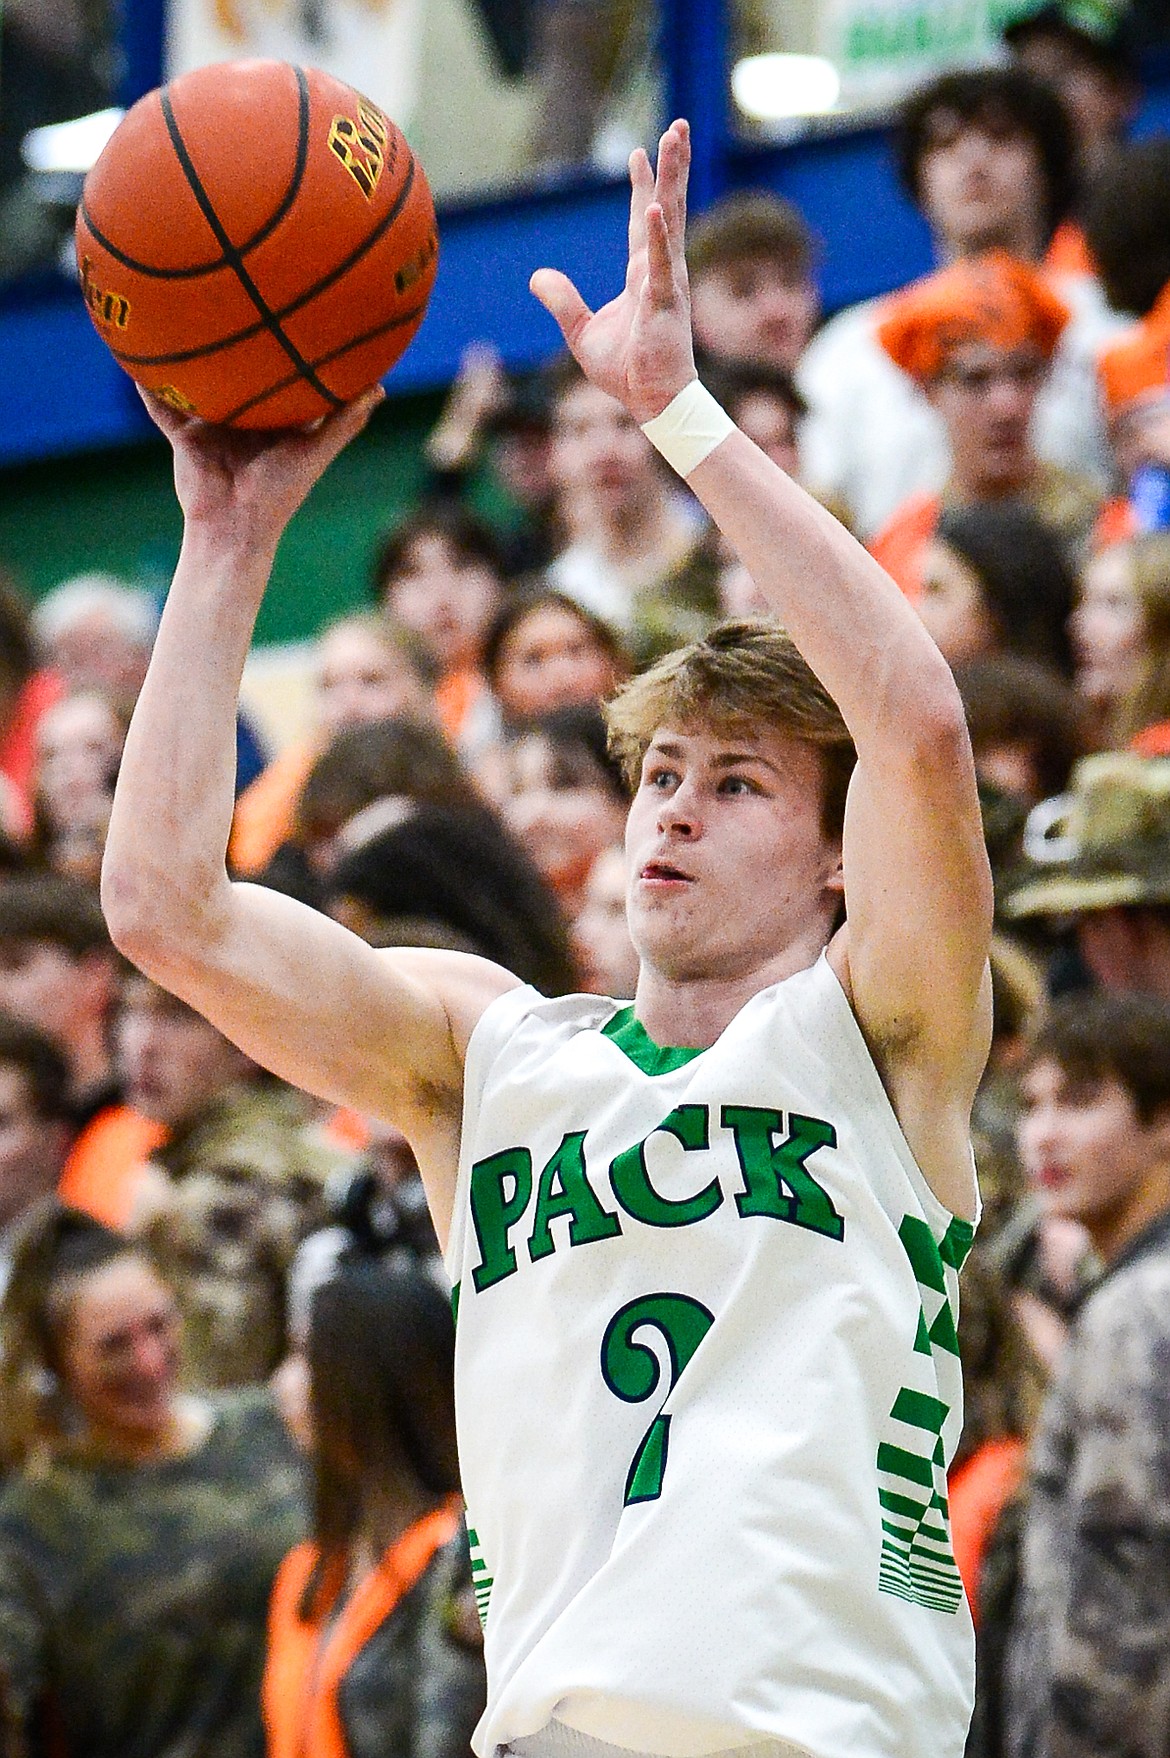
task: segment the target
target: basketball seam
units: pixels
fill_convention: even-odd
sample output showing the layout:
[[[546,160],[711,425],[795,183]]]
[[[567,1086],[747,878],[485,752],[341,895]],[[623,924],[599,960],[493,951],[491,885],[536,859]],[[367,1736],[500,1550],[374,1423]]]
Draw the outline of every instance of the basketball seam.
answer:
[[[275,211],[254,235],[239,247],[240,257],[245,257],[264,243],[288,213],[300,190],[308,160],[310,103],[308,83],[302,68],[293,66],[298,86],[298,136],[296,160],[288,189]],[[119,263],[146,278],[161,280],[179,280],[195,278],[229,265],[226,255],[197,266],[165,269],[144,264],[121,250],[107,238],[94,221],[83,196],[81,207],[83,221],[97,243]]]
[[[312,362],[315,370],[328,366],[354,349],[374,340],[382,334],[421,318],[426,308],[425,300],[421,305],[382,324]],[[227,425],[237,420],[243,414],[297,382],[298,374],[291,374],[286,378],[254,395],[224,416],[219,418],[222,424]]]
[[[337,397],[317,378],[312,369],[284,332],[282,326],[256,286],[240,256],[223,227],[191,160],[176,121],[167,91],[163,89],[160,98],[165,122],[177,157],[198,204],[224,250],[225,265],[232,269],[244,291],[255,306],[264,327],[268,329],[298,371],[330,406],[336,409],[343,407],[343,400]]]
[[[336,266],[324,277],[272,314],[278,323],[295,314],[350,270],[376,244],[397,218],[413,186],[416,162],[412,153],[403,186],[389,211],[342,263]],[[120,363],[126,366],[167,365],[184,364],[253,338],[268,326],[261,320],[241,330],[191,349],[163,355],[137,356],[110,348]]]

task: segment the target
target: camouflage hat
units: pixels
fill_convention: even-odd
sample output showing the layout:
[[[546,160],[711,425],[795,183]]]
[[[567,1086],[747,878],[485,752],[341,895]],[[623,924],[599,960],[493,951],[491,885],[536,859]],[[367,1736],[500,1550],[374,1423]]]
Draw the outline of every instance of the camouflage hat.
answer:
[[[1081,913],[1124,906],[1170,904],[1170,759],[1148,758],[1126,753],[1100,753],[1083,759],[1074,769],[1070,792],[1034,807],[1025,828],[1024,847],[1028,865],[1024,876],[1004,900],[1003,914],[1010,919]]]

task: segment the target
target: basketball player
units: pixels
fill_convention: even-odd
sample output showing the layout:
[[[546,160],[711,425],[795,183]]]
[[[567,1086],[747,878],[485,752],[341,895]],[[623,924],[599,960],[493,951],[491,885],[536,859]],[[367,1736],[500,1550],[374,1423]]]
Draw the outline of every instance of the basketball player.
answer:
[[[766,624],[725,631],[635,682],[613,711],[617,743],[640,777],[628,820],[629,916],[642,967],[633,1008],[590,996],[546,1001],[485,960],[436,950],[374,950],[284,896],[226,880],[223,859],[231,813],[235,690],[278,537],[315,478],[366,417],[375,397],[298,437],[224,434],[154,406],[173,445],[186,526],[182,555],[126,750],[108,845],[104,896],[115,941],[281,1078],[401,1126],[417,1152],[455,1289],[460,1439],[490,1684],[476,1749],[531,1758],[611,1758],[614,1750],[687,1758],[736,1750],[827,1758],[959,1758],[971,1701],[971,1626],[949,1543],[945,1473],[961,1418],[954,1285],[978,1207],[966,1126],[990,1033],[986,959],[992,903],[968,739],[951,676],[909,605],[861,548],[732,425],[694,379],[683,246],[688,130],[676,122],[661,139],[656,178],[643,152],[631,159],[630,263],[624,291],[593,315],[564,276],[543,269],[532,280],[587,376],[633,412],[724,531],[795,644]]]

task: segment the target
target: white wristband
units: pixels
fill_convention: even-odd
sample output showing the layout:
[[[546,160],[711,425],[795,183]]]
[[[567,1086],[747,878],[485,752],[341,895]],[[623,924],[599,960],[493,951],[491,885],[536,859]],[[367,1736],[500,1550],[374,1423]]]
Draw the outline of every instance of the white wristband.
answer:
[[[688,383],[659,415],[642,425],[642,430],[666,461],[683,479],[687,478],[734,429],[735,424],[697,378]]]

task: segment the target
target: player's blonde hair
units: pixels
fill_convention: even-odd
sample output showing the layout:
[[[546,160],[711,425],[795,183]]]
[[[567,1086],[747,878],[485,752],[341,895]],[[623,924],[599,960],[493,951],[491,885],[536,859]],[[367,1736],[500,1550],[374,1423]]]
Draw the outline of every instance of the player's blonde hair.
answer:
[[[778,728],[822,750],[825,779],[822,821],[827,834],[840,835],[846,791],[856,758],[852,739],[838,708],[785,631],[772,621],[744,620],[718,624],[704,639],[669,654],[621,687],[606,707],[610,746],[631,788],[636,788],[644,755],[657,731],[667,725],[683,730],[699,728],[731,733],[748,729]]]

